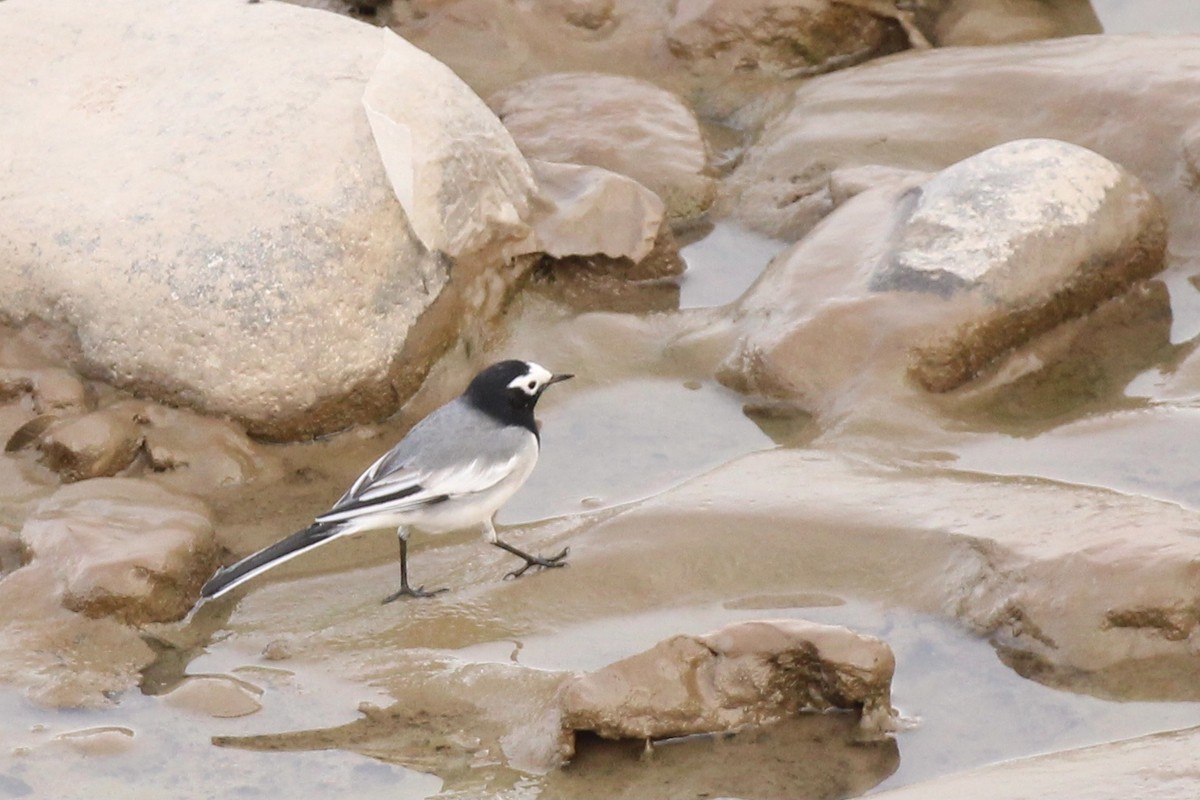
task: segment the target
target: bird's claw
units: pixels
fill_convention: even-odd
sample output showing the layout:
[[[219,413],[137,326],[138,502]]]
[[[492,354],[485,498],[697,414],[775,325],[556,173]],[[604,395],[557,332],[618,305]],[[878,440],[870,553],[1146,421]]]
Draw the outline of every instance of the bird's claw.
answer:
[[[564,549],[556,555],[551,557],[533,556],[523,556],[526,560],[525,565],[506,574],[505,579],[515,579],[520,577],[533,567],[548,568],[555,568],[567,566],[565,559],[569,552],[569,547],[564,547]]]
[[[402,585],[400,589],[383,599],[381,604],[387,604],[403,597],[416,598],[429,598],[448,591],[447,587],[433,590],[426,590],[423,585],[416,588],[415,589],[407,585]]]

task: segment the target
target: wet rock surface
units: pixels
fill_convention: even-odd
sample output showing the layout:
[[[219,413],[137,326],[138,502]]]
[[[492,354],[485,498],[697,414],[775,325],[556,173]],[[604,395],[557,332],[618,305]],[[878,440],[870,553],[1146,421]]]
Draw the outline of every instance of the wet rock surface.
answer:
[[[0,668],[6,686],[18,687],[22,695],[47,708],[92,708],[110,706],[115,698],[139,681],[140,670],[153,661],[154,653],[134,629],[110,619],[91,619],[66,609],[59,593],[60,579],[51,568],[30,564],[5,576],[0,584],[0,633],[6,645],[7,655]]]
[[[628,176],[657,194],[665,203],[669,218],[696,217],[710,206],[717,186],[707,172],[707,148],[694,113],[677,97],[648,82],[600,73],[559,73],[525,81],[492,97],[490,103],[526,156],[544,161],[592,165]]]
[[[64,487],[38,506],[21,530],[21,539],[31,553],[31,568],[52,576],[61,587],[63,606],[91,617],[112,616],[130,624],[178,619],[190,609],[199,588],[216,567],[216,551],[209,512],[202,502],[136,479],[109,478],[92,480]]]
[[[944,47],[989,45],[1102,33],[1103,28],[1091,3],[1084,0],[1072,0],[1051,4],[1028,0],[1001,3],[994,0],[967,0],[960,2],[945,3],[933,26],[933,37],[937,45]]]
[[[876,737],[891,730],[890,686],[895,660],[886,643],[839,628],[792,620],[766,620],[735,624],[700,637],[677,636],[641,653],[570,681],[563,692],[564,726],[575,732],[592,731],[606,738],[654,739],[723,732],[776,722],[803,711],[859,710],[862,727]]]
[[[1200,523],[1194,513],[1172,504],[1095,489],[1026,482],[1020,490],[1021,507],[998,515],[1010,486],[934,470],[901,478],[885,469],[821,453],[781,450],[748,456],[597,527],[587,538],[606,541],[615,559],[627,548],[650,548],[648,558],[662,557],[683,545],[666,531],[651,541],[638,531],[657,529],[672,516],[703,505],[706,514],[725,520],[726,529],[778,567],[780,572],[759,573],[764,585],[785,584],[784,570],[811,572],[808,580],[849,592],[870,591],[865,575],[892,575],[884,584],[899,587],[917,607],[944,610],[1051,674],[1115,673],[1156,659],[1191,658],[1190,640],[1197,630],[1192,587],[1200,577]],[[714,582],[738,579],[720,564],[723,549],[716,543],[710,552],[692,551],[690,569],[700,570]],[[837,495],[807,496],[801,510],[796,505],[796,489],[778,492],[777,485],[842,487]],[[664,596],[687,591],[687,572],[662,571],[657,578]],[[851,544],[853,535],[871,540],[871,558]],[[1189,696],[1194,687],[1181,683],[1177,688]],[[795,529],[805,530],[804,538],[788,536]]]

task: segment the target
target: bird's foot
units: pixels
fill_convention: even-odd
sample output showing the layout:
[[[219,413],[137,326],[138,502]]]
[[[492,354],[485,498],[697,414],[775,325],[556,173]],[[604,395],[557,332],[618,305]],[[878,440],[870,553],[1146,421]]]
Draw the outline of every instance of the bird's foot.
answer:
[[[413,588],[406,584],[402,584],[401,588],[392,594],[383,599],[381,604],[387,604],[403,597],[412,598],[429,598],[448,591],[447,587],[433,590],[426,590],[424,586]]]
[[[565,559],[570,549],[566,547],[555,556],[548,557],[534,556],[522,553],[514,553],[525,559],[525,565],[506,574],[505,579],[516,579],[533,567],[548,568],[555,568],[567,566]]]

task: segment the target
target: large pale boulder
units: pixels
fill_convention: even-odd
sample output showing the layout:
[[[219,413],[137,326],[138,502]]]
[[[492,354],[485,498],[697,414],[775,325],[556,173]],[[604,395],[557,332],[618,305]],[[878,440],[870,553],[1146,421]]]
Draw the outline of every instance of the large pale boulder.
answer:
[[[211,0],[163,3],[123,0],[96,16],[84,0],[67,0],[52,7],[32,0],[0,3],[0,28],[10,32],[1,53],[0,176],[0,315],[17,322],[36,317],[67,331],[76,340],[75,363],[91,375],[171,401],[238,418],[258,434],[280,438],[308,435],[390,413],[418,386],[431,361],[463,324],[496,313],[518,272],[467,256],[492,242],[522,234],[532,184],[527,166],[494,116],[448,69],[393,35],[340,16],[282,4]],[[402,174],[404,164],[416,165],[405,214],[386,173]],[[13,376],[50,396],[45,376]],[[448,261],[430,247],[460,256],[451,282]]]
[[[669,218],[689,218],[706,210],[715,195],[715,183],[707,172],[707,149],[695,115],[677,96],[642,80],[598,73],[558,73],[528,80],[494,95],[489,101],[526,156],[544,161],[596,166],[630,177],[658,194],[666,204]]]

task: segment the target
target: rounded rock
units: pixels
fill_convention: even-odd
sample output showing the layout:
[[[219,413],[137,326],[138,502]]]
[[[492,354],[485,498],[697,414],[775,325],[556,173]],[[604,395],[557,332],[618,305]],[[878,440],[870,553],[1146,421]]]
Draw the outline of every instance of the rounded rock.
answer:
[[[620,76],[584,72],[551,74],[523,82],[493,96],[489,101],[526,156],[546,161],[596,166],[630,177],[658,194],[667,205],[668,217],[679,219],[694,217],[708,208],[715,195],[715,183],[707,173],[707,150],[696,116],[677,96],[645,81]]]

